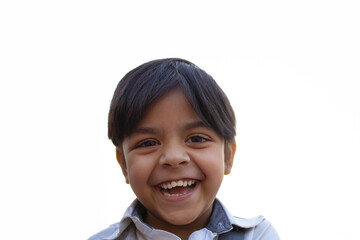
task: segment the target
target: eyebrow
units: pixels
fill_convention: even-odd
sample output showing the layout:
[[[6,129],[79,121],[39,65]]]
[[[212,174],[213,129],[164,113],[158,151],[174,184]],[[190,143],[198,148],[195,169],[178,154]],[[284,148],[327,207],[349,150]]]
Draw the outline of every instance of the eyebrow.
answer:
[[[131,134],[131,135],[144,134],[161,134],[161,130],[154,127],[137,127],[139,128],[135,128]],[[205,124],[201,121],[195,121],[187,123],[183,126],[181,128],[182,131],[186,131],[197,128],[202,127],[203,127],[207,128]]]
[[[152,127],[138,127],[140,128],[135,128],[132,133],[131,135],[136,134],[159,134],[160,132],[161,131],[157,129]]]
[[[185,131],[200,127],[204,127],[207,128],[203,122],[201,121],[196,121],[188,123],[183,126],[182,130]]]

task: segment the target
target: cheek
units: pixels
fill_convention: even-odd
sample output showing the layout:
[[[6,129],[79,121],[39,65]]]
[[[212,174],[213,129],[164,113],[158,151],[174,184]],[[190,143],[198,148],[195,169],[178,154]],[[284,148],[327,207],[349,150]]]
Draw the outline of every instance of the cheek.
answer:
[[[198,153],[196,158],[199,159],[197,162],[198,165],[202,170],[205,174],[205,175],[209,177],[214,178],[222,177],[224,174],[225,165],[224,160],[224,149],[222,148],[214,148],[216,149],[212,149],[212,151],[206,151]]]
[[[152,165],[153,165],[149,159],[139,158],[129,158],[130,160],[127,165],[128,167],[128,176],[130,183],[131,187],[136,189],[142,186],[147,183],[153,167]]]

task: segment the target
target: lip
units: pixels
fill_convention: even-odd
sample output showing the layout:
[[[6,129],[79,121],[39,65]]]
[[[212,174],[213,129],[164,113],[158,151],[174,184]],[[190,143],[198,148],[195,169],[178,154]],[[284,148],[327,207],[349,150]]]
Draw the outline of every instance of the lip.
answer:
[[[198,188],[201,183],[201,181],[193,179],[190,180],[195,180],[195,186],[190,190],[183,194],[179,195],[164,195],[164,194],[161,189],[160,184],[155,187],[156,191],[162,199],[166,201],[173,202],[181,201],[185,200],[189,198],[196,192]],[[163,183],[171,182],[172,181],[167,181]],[[179,181],[177,180],[172,180],[175,181]],[[179,179],[182,180],[184,179]]]

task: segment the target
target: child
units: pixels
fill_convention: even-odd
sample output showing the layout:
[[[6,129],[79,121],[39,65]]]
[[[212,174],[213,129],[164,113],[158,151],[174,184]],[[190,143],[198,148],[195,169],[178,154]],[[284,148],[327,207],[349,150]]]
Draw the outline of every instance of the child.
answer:
[[[130,184],[137,198],[126,211],[121,221],[93,236],[88,240],[113,239],[164,239],[168,240],[177,239],[268,239],[275,240],[279,238],[271,224],[261,216],[252,219],[234,218],[216,198],[217,193],[224,175],[230,173],[236,148],[235,138],[235,114],[226,96],[211,76],[190,62],[180,59],[162,59],[146,63],[130,71],[119,83],[114,93],[109,112],[108,135],[116,147],[116,156],[125,177],[126,183]]]

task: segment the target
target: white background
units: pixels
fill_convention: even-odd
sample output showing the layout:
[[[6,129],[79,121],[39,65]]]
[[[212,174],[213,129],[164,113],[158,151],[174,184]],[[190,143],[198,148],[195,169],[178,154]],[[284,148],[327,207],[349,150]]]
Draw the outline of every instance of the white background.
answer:
[[[125,209],[135,197],[126,183],[115,159],[115,149],[107,137],[107,115],[111,97],[119,80],[131,69],[146,61],[166,57],[180,57],[192,61],[213,76],[228,95],[237,114],[237,135],[238,149],[232,174],[226,177],[218,196],[235,216],[250,217],[261,214],[271,221],[283,239],[359,239],[359,218],[360,102],[359,44],[360,40],[360,9],[358,1],[309,1],[129,1],[1,1],[0,6],[0,185],[0,239],[84,239],[120,219]]]

